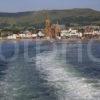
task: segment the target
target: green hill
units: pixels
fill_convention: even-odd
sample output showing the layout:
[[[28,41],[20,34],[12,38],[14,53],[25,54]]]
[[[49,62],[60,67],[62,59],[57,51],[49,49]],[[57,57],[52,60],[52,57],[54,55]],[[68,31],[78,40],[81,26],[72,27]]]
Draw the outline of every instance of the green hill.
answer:
[[[0,13],[0,28],[7,27],[15,27],[13,26],[20,27],[33,27],[31,26],[36,27],[38,24],[38,27],[42,27],[44,26],[44,22],[46,15],[48,15],[54,24],[55,23],[56,23],[57,20],[59,20],[59,23],[62,24],[68,25],[73,24],[85,25],[90,24],[100,25],[100,11],[98,11],[90,9],[80,9],[76,8],[76,9],[55,10],[49,10],[33,11],[26,12],[12,13]]]

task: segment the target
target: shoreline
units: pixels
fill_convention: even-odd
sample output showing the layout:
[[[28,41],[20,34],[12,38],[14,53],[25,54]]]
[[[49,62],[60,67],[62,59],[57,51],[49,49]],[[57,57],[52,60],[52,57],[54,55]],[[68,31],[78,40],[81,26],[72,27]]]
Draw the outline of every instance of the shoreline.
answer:
[[[44,38],[38,39],[27,38],[23,39],[0,39],[0,41],[25,41],[29,40],[34,41],[44,41],[57,42],[76,42],[80,41],[85,42],[93,40],[96,41],[100,41],[100,38],[90,38],[92,39],[84,38],[85,39],[76,38],[62,39],[48,39]]]

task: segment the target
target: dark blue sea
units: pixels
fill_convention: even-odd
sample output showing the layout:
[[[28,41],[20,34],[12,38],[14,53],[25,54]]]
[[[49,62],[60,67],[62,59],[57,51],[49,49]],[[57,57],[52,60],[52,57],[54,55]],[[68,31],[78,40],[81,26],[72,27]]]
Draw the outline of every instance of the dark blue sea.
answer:
[[[93,41],[63,41],[59,40],[59,41],[33,40],[18,40],[16,41],[12,40],[8,40],[10,41],[4,40],[6,41],[0,41],[0,100],[100,100],[100,41],[95,40]]]

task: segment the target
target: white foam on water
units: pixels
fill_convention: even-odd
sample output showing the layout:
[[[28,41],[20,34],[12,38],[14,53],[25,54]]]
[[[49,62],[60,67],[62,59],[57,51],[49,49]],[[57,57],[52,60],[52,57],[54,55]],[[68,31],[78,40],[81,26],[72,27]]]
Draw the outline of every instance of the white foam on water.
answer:
[[[17,62],[15,63],[14,61],[14,65],[16,65],[14,66],[10,64],[7,66],[10,67],[6,70],[5,71],[6,75],[4,76],[4,80],[0,81],[0,97],[1,95],[0,100],[15,100],[16,97],[20,96],[21,93],[17,91],[22,90],[27,86],[24,84],[20,84],[21,80],[21,78],[19,78],[19,74],[21,73],[20,70],[21,70],[20,67],[19,67],[15,64],[17,64]]]
[[[56,91],[55,92],[58,97],[58,100],[100,100],[100,91],[97,91],[97,90],[93,88],[92,84],[87,83],[85,82],[86,78],[78,77],[75,76],[71,74],[72,73],[68,71],[67,67],[71,68],[69,67],[72,66],[68,64],[64,64],[63,62],[56,59],[56,52],[52,51],[53,52],[45,52],[38,55],[37,56],[36,60],[37,70],[40,71],[41,75],[41,77],[45,79],[45,81],[46,79],[49,85],[54,87]]]

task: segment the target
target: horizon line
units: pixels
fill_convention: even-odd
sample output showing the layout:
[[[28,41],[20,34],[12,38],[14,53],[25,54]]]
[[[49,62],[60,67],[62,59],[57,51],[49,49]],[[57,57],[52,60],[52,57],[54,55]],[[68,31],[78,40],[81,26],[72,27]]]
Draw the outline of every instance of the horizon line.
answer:
[[[100,11],[99,9],[89,8],[83,8],[79,7],[81,8],[64,8],[58,9],[60,8],[52,9],[44,9],[32,10],[19,11],[6,11],[8,12],[4,11],[0,11],[0,13],[17,13],[30,12],[34,12],[43,11],[56,10],[68,10],[81,9],[89,9],[97,11]]]

